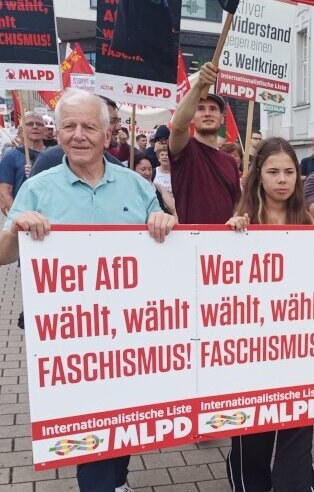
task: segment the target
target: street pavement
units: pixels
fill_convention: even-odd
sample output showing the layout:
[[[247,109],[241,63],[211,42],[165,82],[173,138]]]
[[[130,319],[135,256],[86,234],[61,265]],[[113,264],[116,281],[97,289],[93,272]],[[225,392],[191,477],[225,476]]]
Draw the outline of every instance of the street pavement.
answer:
[[[22,306],[19,268],[16,263],[9,266],[0,266],[0,492],[78,492],[75,474],[75,467],[65,467],[44,472],[34,472],[32,465],[31,437],[26,368],[26,358],[23,331],[17,327],[17,319]],[[230,442],[228,439],[211,441],[155,451],[131,457],[129,484],[137,492],[231,492],[227,482],[224,461],[229,449]]]

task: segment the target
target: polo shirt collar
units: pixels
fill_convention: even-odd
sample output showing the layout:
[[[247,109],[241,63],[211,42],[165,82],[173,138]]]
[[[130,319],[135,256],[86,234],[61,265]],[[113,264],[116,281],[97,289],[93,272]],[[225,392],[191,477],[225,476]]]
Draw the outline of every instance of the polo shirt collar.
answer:
[[[114,164],[112,164],[104,157],[103,161],[104,163],[105,172],[102,178],[100,179],[99,184],[102,184],[108,182],[114,182],[116,179],[113,168]],[[64,171],[67,179],[70,184],[72,185],[77,182],[84,182],[83,180],[74,173],[73,173],[68,164],[68,160],[66,155],[64,155],[63,158],[62,163],[64,167]]]

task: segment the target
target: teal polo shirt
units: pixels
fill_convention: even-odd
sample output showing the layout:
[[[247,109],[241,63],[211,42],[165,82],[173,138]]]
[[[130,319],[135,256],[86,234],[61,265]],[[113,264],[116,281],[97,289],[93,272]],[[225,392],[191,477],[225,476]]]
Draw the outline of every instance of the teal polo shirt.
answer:
[[[27,211],[36,211],[46,216],[51,224],[145,224],[151,212],[160,211],[160,207],[154,190],[150,184],[137,173],[129,169],[104,161],[105,169],[104,175],[94,188],[74,174],[68,166],[66,156],[64,156],[62,164],[38,174],[24,182],[19,191],[10,210],[8,218],[4,226],[5,230],[9,228],[13,217]]]

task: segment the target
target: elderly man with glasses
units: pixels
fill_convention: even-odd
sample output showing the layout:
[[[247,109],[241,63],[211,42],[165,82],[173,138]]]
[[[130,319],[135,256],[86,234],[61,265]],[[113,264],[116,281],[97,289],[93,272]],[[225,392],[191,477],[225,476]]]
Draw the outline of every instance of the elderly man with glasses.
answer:
[[[0,206],[2,213],[7,214],[19,189],[28,176],[30,171],[26,164],[25,149],[22,145],[6,152],[3,157],[0,164]],[[43,117],[35,112],[30,111],[25,113],[25,135],[28,145],[31,163],[33,164],[39,154],[45,147],[43,142],[45,130]]]

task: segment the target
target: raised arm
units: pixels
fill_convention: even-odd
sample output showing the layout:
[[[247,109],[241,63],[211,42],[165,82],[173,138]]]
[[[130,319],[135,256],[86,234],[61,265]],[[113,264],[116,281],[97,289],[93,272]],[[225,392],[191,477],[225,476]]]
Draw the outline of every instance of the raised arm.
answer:
[[[187,144],[189,139],[189,126],[197,109],[203,89],[207,89],[216,82],[218,69],[211,62],[207,62],[201,67],[197,81],[191,89],[179,103],[174,114],[171,131],[169,139],[169,148],[173,159],[176,159]]]

